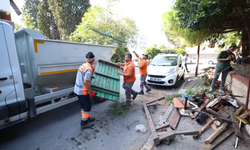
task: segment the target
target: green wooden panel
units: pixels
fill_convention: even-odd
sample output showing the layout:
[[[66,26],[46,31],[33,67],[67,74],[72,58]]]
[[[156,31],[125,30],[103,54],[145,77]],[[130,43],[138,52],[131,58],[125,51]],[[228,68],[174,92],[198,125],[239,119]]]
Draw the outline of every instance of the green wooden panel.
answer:
[[[97,92],[97,97],[99,97],[111,100],[118,101],[119,101],[119,97],[120,98],[118,93],[120,92],[120,76],[118,73],[121,67],[114,63],[100,59],[99,59],[96,66],[94,74],[94,77],[91,82],[92,87],[93,91]]]

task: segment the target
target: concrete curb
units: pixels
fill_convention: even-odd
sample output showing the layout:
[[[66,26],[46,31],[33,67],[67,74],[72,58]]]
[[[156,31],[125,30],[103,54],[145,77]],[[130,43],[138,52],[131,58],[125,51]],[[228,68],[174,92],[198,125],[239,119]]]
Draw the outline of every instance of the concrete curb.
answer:
[[[185,90],[183,89],[188,81],[189,78],[190,80],[190,77],[188,77],[184,80],[186,81],[182,84],[181,88],[178,90],[178,92],[183,91]]]

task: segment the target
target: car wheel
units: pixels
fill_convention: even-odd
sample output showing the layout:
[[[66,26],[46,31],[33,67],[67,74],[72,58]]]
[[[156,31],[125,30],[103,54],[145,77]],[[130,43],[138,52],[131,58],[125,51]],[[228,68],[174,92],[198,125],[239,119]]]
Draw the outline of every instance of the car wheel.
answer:
[[[185,70],[181,78],[181,80],[184,80],[185,76]]]
[[[208,64],[211,65],[214,63],[211,61],[209,61]]]

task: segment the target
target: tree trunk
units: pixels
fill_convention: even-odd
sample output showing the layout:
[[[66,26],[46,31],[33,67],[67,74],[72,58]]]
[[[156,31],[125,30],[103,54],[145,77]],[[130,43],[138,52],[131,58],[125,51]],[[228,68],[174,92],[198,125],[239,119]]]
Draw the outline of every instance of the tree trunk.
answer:
[[[198,45],[197,56],[197,60],[196,67],[195,76],[199,75],[198,74],[198,69],[199,63],[200,49],[200,45]]]
[[[249,43],[250,45],[248,34],[246,30],[244,30],[246,29],[242,30],[242,55],[243,59],[242,60],[242,64],[250,64],[249,62],[249,58],[247,58],[250,54],[250,48]]]

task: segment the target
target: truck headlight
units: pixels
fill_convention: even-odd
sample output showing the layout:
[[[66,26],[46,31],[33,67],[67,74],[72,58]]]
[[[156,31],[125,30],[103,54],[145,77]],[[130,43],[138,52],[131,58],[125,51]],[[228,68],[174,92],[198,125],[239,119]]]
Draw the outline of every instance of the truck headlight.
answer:
[[[174,73],[175,69],[173,68],[167,71],[169,72],[166,73]]]

